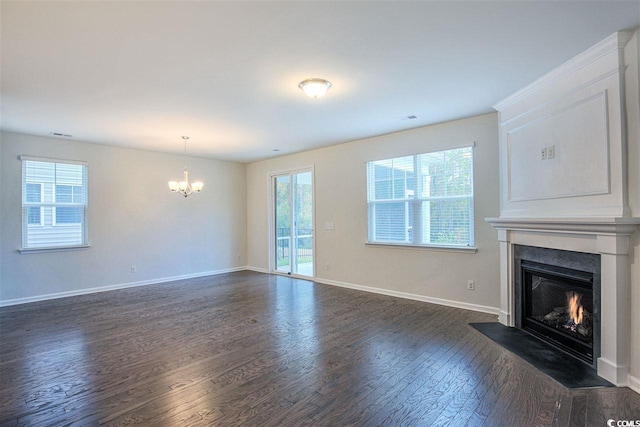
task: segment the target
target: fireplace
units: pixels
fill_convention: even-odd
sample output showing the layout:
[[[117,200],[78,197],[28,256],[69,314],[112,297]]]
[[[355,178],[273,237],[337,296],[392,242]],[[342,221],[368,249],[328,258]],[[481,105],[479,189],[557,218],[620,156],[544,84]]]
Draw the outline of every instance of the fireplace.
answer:
[[[501,273],[499,322],[505,325],[522,329],[522,282],[524,278],[521,264],[526,261],[571,269],[593,274],[593,365],[599,376],[618,386],[630,386],[635,390],[640,390],[640,380],[629,374],[630,358],[631,314],[630,295],[631,285],[629,271],[632,262],[629,255],[630,237],[640,223],[640,218],[601,218],[491,218],[487,219],[498,231],[500,245]]]
[[[514,258],[516,271],[515,284],[516,308],[515,326],[539,338],[558,349],[593,366],[600,352],[600,255],[552,249],[515,245],[514,250]]]

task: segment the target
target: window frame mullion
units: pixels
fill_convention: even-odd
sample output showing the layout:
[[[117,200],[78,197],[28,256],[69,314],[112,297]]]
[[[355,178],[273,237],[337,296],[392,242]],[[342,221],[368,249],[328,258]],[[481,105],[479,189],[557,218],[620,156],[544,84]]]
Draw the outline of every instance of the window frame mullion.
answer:
[[[422,233],[422,212],[421,205],[419,201],[422,195],[422,191],[420,159],[420,155],[413,155],[414,167],[414,172],[413,176],[414,180],[414,196],[412,202],[411,202],[413,214],[412,231],[412,236],[411,243],[418,245],[423,244]]]

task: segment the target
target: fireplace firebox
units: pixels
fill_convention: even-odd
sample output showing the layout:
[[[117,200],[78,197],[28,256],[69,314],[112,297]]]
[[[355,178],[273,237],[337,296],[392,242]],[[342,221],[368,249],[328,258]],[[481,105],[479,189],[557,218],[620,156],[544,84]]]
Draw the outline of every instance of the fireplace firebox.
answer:
[[[599,255],[517,245],[514,249],[515,266],[518,272],[515,285],[516,307],[516,327],[521,329],[539,338],[560,350],[593,366],[599,354],[600,346],[600,266]]]
[[[521,265],[524,286],[523,295],[523,329],[546,340],[550,340],[558,347],[591,364],[593,363],[593,274],[565,268],[525,261]]]

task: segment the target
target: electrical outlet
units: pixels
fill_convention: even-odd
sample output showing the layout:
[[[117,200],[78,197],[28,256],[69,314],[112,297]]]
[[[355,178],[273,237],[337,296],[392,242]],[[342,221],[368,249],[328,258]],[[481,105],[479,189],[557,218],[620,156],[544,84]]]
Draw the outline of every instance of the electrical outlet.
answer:
[[[469,280],[467,284],[467,289],[472,291],[475,290],[475,281]]]
[[[550,145],[552,146],[547,147],[547,157],[548,159],[552,159],[555,158],[555,145]]]
[[[236,256],[236,260],[239,261],[240,261],[240,254],[237,254]]]
[[[137,266],[133,265],[131,267],[131,273],[137,273]]]
[[[330,270],[331,266],[330,267],[330,263],[326,263],[326,267],[325,267],[327,271]]]
[[[541,149],[541,160],[546,160],[547,158],[547,148],[545,147]]]

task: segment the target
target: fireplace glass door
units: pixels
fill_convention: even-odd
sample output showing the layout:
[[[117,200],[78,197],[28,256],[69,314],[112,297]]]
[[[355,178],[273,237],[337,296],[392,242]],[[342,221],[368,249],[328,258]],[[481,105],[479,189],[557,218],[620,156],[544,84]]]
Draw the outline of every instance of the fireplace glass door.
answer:
[[[524,280],[523,323],[523,328],[545,340],[549,341],[569,353],[589,363],[593,363],[593,334],[594,328],[593,315],[594,311],[593,292],[593,274],[585,272],[527,261],[523,261],[521,266]]]

